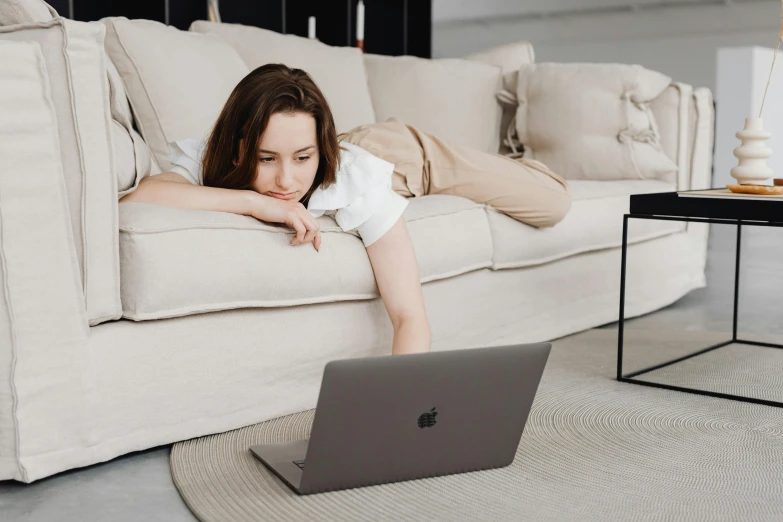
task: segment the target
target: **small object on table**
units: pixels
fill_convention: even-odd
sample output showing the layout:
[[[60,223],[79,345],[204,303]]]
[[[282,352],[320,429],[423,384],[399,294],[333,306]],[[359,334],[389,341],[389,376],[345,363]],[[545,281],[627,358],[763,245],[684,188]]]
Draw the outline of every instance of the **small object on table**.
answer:
[[[357,25],[356,30],[357,46],[360,50],[364,51],[365,23],[365,8],[364,4],[362,0],[360,0],[357,5],[357,9],[356,22]]]
[[[311,15],[308,19],[308,38],[311,39],[316,39],[316,17]]]
[[[741,145],[734,150],[734,156],[738,158],[738,165],[730,170],[730,175],[736,179],[739,185],[762,185],[773,176],[773,170],[767,166],[766,161],[772,154],[772,150],[765,146],[765,142],[772,134],[764,130],[762,118],[746,118],[744,129],[736,133],[736,137],[740,139]]]
[[[760,185],[748,185],[728,184],[727,187],[731,192],[736,193],[764,195],[783,195],[783,186],[776,183],[776,186]]]

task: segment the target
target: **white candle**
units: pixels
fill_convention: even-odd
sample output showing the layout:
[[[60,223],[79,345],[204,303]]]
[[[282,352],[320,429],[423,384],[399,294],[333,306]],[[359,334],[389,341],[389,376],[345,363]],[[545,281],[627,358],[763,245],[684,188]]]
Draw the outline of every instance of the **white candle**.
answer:
[[[308,38],[313,39],[317,38],[316,37],[316,17],[311,15],[308,19]]]
[[[357,40],[364,40],[365,32],[364,28],[365,18],[365,7],[363,1],[359,0],[357,7],[357,23],[356,34]]]

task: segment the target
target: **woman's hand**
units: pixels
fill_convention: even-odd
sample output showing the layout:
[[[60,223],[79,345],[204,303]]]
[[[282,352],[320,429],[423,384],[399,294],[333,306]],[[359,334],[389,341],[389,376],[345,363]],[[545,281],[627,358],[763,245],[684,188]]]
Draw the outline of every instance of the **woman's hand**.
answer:
[[[298,201],[281,199],[256,193],[255,203],[252,208],[251,215],[257,219],[268,222],[283,223],[294,229],[296,234],[290,245],[297,245],[312,241],[315,248],[320,252],[321,240],[320,226],[303,204]]]

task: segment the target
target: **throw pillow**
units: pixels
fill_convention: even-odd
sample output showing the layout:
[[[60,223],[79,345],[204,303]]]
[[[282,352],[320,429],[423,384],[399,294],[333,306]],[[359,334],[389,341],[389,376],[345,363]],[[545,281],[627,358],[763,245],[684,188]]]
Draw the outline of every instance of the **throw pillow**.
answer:
[[[106,49],[122,79],[141,134],[151,150],[159,166],[164,169],[170,168],[168,142],[186,138],[203,138],[207,136],[232,90],[250,70],[231,46],[216,35],[182,31],[158,22],[117,17],[101,19],[107,28]]]
[[[516,120],[518,135],[525,148],[525,157],[539,160],[567,179],[603,180],[640,179],[657,179],[673,183],[677,167],[662,149],[658,129],[649,104],[669,86],[672,78],[636,65],[576,63],[544,63],[533,65],[523,65],[519,72],[517,95],[519,104]]]

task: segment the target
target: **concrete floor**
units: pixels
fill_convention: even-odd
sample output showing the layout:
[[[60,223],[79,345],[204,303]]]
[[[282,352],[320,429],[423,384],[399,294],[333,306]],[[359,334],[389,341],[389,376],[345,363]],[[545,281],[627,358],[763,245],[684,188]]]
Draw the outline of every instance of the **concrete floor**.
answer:
[[[175,522],[196,520],[181,499],[171,479],[168,460],[170,447],[162,447],[121,457],[106,463],[57,475],[29,485],[12,482],[0,482],[0,520],[32,522],[56,520],[60,522],[79,521],[158,521]],[[708,287],[693,292],[673,305],[654,314],[628,322],[629,326],[641,325],[652,318],[658,325],[662,320],[672,329],[713,331],[730,329],[734,266],[735,227],[720,225],[711,227],[710,249],[707,272]],[[740,331],[783,334],[783,322],[776,306],[783,275],[778,266],[779,253],[783,254],[783,230],[760,227],[756,229],[745,227],[743,234],[743,289],[740,302]],[[602,328],[617,328],[615,323]]]
[[[0,482],[0,521],[40,522],[48,521],[69,522],[103,521],[122,522],[193,522],[197,521],[182,500],[172,481],[169,466],[170,447],[162,447],[119,457],[109,462],[59,474],[28,485],[10,481]]]

